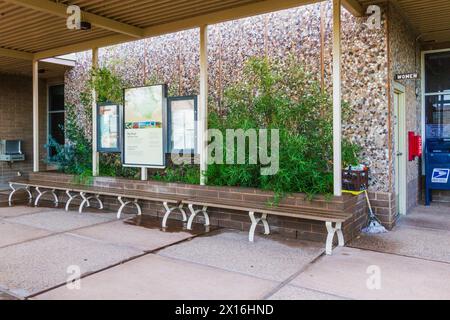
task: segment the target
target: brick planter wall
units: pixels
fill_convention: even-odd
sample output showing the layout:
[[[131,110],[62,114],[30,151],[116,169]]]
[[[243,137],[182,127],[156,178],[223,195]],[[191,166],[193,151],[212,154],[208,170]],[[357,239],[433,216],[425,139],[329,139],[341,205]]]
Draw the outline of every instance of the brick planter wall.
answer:
[[[94,179],[93,185],[101,187],[108,187],[132,190],[144,190],[152,192],[169,193],[176,193],[181,195],[192,196],[198,195],[218,198],[266,202],[273,198],[273,193],[254,189],[245,188],[217,187],[168,183],[152,181],[142,181],[108,177],[99,177]],[[367,210],[364,195],[357,197],[348,195],[333,198],[329,200],[322,196],[315,197],[312,201],[306,200],[304,194],[296,194],[282,200],[282,204],[297,205],[335,209],[353,213],[353,217],[343,226],[344,233],[346,241],[349,241],[357,236],[367,220]],[[326,235],[325,224],[311,221],[292,218],[269,216],[269,222],[272,233],[277,233],[290,238],[318,241],[325,241]],[[212,225],[221,227],[247,231],[250,226],[250,220],[247,213],[238,211],[222,210],[211,208],[209,212]],[[74,182],[74,176],[48,172],[44,173],[30,173],[30,179],[52,182]],[[161,203],[142,202],[143,214],[161,217],[165,214]],[[104,199],[105,209],[117,210],[119,206],[117,198]],[[124,212],[135,213],[135,209],[131,207]],[[180,215],[174,213],[170,218],[180,219]],[[60,198],[63,204],[67,199],[63,193]],[[203,217],[198,217],[197,222],[202,222]]]
[[[386,228],[390,230],[395,226],[398,219],[397,207],[395,193],[369,192],[369,197],[371,204],[373,210],[375,214]]]

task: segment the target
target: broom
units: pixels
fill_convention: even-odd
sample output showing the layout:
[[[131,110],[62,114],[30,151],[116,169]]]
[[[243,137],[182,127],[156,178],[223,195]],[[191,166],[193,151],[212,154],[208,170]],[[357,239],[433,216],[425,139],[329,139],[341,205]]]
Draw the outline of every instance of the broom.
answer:
[[[377,218],[373,212],[369,198],[368,194],[367,189],[363,192],[365,192],[365,194],[369,209],[369,220],[366,228],[362,229],[362,232],[370,234],[377,234],[386,233],[388,232],[385,227],[381,224],[380,220]]]

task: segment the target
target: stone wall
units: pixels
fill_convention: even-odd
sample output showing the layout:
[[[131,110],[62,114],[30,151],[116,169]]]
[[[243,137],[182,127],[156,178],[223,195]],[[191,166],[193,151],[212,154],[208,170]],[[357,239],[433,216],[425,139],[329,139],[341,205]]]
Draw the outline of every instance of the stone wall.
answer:
[[[391,97],[389,110],[391,115],[391,137],[392,145],[389,151],[390,157],[390,165],[392,192],[395,190],[395,176],[396,172],[395,163],[395,158],[398,151],[395,143],[394,116],[394,75],[398,74],[415,72],[420,73],[420,48],[416,42],[416,37],[398,10],[394,5],[389,4],[389,27],[390,69]],[[419,135],[421,131],[421,84],[420,80],[399,81],[405,88],[406,108],[406,123],[407,131],[412,131]],[[408,211],[418,204],[420,179],[421,175],[420,168],[420,161],[417,159],[408,163],[407,170],[407,209]]]
[[[4,187],[11,178],[16,177],[18,172],[26,174],[33,170],[33,112],[32,89],[32,81],[31,77],[5,74],[0,74],[0,139],[15,140],[23,140],[23,151],[26,157],[26,161],[11,164],[0,161],[0,189]],[[40,120],[39,118],[41,148],[40,153],[41,165],[44,170],[46,166],[44,161],[47,153],[45,147],[47,136],[47,83],[42,79],[39,83],[39,91]]]

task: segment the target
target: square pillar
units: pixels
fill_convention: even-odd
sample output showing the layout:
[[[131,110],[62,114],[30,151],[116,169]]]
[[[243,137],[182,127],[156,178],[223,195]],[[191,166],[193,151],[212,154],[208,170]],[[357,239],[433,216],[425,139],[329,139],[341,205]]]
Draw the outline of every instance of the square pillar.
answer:
[[[341,90],[341,0],[333,0],[333,164],[334,186],[334,196],[342,196],[342,110],[341,101],[342,97]]]
[[[33,106],[33,172],[39,172],[39,160],[40,156],[39,147],[39,71],[38,73],[39,64],[38,60],[32,60],[32,84]]]
[[[208,153],[208,38],[208,25],[204,25],[200,27],[200,86],[199,109],[199,136],[200,144],[199,148],[200,154],[200,163],[201,185],[206,185],[206,178],[203,173],[207,170]]]
[[[97,151],[98,134],[97,129],[97,94],[95,90],[96,89],[92,89],[92,173],[94,177],[99,175],[99,154]],[[98,48],[92,48],[92,70],[98,69]]]

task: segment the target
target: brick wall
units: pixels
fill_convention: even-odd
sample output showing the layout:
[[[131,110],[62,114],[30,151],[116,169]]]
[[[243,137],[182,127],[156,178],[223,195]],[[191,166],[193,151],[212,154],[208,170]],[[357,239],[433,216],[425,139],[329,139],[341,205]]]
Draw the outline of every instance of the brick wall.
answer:
[[[395,226],[398,218],[396,199],[395,193],[383,193],[379,192],[377,193],[369,192],[369,198],[373,211],[380,220],[381,222],[386,228],[391,229]]]
[[[18,139],[23,141],[23,150],[27,160],[23,162],[17,162],[11,165],[8,163],[0,162],[0,189],[2,189],[5,183],[19,172],[26,174],[33,170],[33,130],[32,126],[33,120],[32,81],[31,77],[12,75],[0,74],[0,139]],[[41,80],[39,84],[39,91],[40,98],[39,102],[40,108],[40,120],[39,118],[41,148],[40,153],[41,159],[45,159],[46,153],[44,146],[46,142],[47,122],[47,86],[45,81]],[[41,160],[41,166],[45,168],[45,163]]]
[[[191,185],[150,181],[141,181],[107,177],[97,177],[93,181],[94,186],[118,188],[128,190],[141,190],[164,193],[174,193],[189,196],[194,196],[198,195],[217,198],[256,201],[266,202],[273,198],[273,193],[249,188],[238,188]],[[341,197],[336,197],[329,200],[322,196],[317,196],[311,201],[307,200],[303,194],[295,194],[284,199],[282,204],[327,208],[353,213],[352,217],[343,227],[346,242],[356,237],[367,222],[367,209],[364,195],[357,197],[348,195]],[[316,241],[326,241],[326,229],[324,223],[292,218],[270,216],[269,221],[272,232],[280,234],[289,238],[293,238]],[[215,226],[247,231],[250,226],[250,220],[247,213],[233,210],[209,209],[211,224]],[[74,176],[46,172],[48,173],[32,173],[29,178],[41,181],[56,182],[74,182]],[[144,214],[162,217],[165,211],[160,203],[142,202],[142,208]],[[107,197],[104,201],[106,209],[117,210],[119,206],[117,199]],[[180,219],[180,214],[173,214],[171,218]],[[61,202],[65,202],[67,198],[61,193]],[[135,213],[134,208],[128,208],[127,213]],[[203,217],[199,216],[196,222],[202,222]]]

